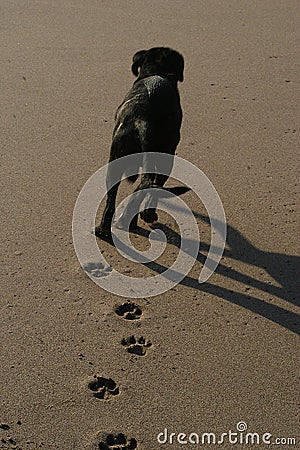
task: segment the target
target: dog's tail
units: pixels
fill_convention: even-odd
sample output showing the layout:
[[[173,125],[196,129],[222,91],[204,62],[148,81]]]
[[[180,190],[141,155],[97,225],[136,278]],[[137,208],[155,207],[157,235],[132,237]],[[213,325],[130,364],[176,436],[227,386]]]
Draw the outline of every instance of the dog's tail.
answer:
[[[189,187],[185,186],[178,186],[169,188],[163,187],[162,189],[163,191],[167,191],[177,196],[178,196],[182,195],[191,190]]]
[[[162,197],[163,195],[163,191],[166,191],[171,193],[176,196],[180,196],[191,190],[189,187],[183,186],[178,186],[174,187],[160,187],[160,188],[162,191]],[[137,173],[136,175],[129,176],[125,179],[131,184],[132,184],[137,180],[139,175]],[[151,185],[148,187],[158,187],[154,182],[152,186]]]

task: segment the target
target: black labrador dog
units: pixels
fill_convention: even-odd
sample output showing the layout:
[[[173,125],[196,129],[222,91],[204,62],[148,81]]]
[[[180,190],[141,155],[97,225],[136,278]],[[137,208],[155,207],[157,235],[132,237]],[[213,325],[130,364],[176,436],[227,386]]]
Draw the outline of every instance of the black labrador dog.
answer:
[[[182,120],[182,112],[177,84],[183,81],[184,60],[181,54],[171,48],[163,47],[157,47],[139,51],[133,56],[132,71],[137,78],[132,87],[117,110],[116,114],[109,163],[121,157],[137,153],[143,153],[143,159],[135,162],[139,167],[147,165],[147,152],[158,152],[173,155],[180,140],[180,131]],[[109,186],[108,180],[112,176],[108,169],[107,184],[108,188],[107,201],[100,226],[96,227],[95,232],[96,236],[104,239],[111,238],[111,222],[115,211],[116,197],[120,181],[113,186]],[[169,176],[160,173],[150,164],[141,176],[141,180],[135,192],[148,188],[155,187],[162,188]],[[157,220],[156,208],[149,208],[139,213],[144,222],[152,223]],[[123,167],[123,173],[119,175],[119,180],[125,177],[128,181],[134,183],[139,175],[126,176],[126,167]],[[185,192],[189,189],[181,187],[167,189],[177,196]],[[130,229],[134,229],[137,225],[137,214],[130,223]],[[170,167],[169,174],[171,173],[172,167]]]

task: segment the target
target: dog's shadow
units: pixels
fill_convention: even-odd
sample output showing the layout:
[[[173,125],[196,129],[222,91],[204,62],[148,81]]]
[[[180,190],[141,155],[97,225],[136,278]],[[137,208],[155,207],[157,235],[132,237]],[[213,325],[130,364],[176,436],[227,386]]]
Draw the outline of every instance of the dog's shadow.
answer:
[[[300,258],[296,256],[263,251],[253,245],[235,228],[227,224],[227,245],[223,256],[260,268],[268,273],[277,284],[263,281],[224,265],[221,261],[214,272],[218,274],[260,291],[270,294],[293,304],[299,307],[299,300],[298,295],[300,291],[299,274]],[[212,294],[237,305],[241,306],[274,322],[294,332],[299,334],[300,316],[292,311],[268,302],[264,299],[232,290],[225,287],[207,282],[200,284],[197,279],[187,275],[180,283],[191,288]],[[160,229],[165,233],[168,243],[180,249],[181,243],[181,236],[169,227],[157,222],[153,228]],[[155,272],[163,275],[168,268],[154,261],[144,264]],[[200,250],[197,259],[200,263],[204,264],[206,258],[205,254],[209,249],[209,244],[201,242]],[[193,212],[196,217],[209,225],[210,219],[201,213]],[[134,232],[145,237],[149,236],[149,231],[139,227]],[[126,252],[126,247],[122,246],[122,250]]]

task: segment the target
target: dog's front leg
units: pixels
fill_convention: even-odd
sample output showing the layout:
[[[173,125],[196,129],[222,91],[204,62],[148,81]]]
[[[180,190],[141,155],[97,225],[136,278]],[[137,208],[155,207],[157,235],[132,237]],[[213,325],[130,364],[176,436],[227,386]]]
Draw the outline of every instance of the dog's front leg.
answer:
[[[113,216],[115,212],[116,199],[118,188],[120,183],[118,183],[115,185],[108,191],[107,196],[106,206],[105,207],[100,225],[95,228],[95,235],[100,238],[111,238],[111,224]]]
[[[112,219],[114,215],[116,206],[116,199],[119,186],[122,178],[122,174],[118,165],[116,166],[109,164],[107,173],[106,182],[107,196],[106,205],[103,214],[101,224],[95,228],[95,235],[100,238],[109,239],[111,238],[111,227]],[[110,159],[110,163],[114,160]]]

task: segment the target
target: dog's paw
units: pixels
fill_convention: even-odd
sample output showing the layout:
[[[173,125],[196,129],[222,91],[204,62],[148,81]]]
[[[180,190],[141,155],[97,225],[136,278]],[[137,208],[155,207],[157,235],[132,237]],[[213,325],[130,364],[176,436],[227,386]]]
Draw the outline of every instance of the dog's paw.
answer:
[[[156,209],[146,209],[140,213],[140,217],[147,223],[153,223],[157,221],[158,220],[158,216],[155,210]]]

